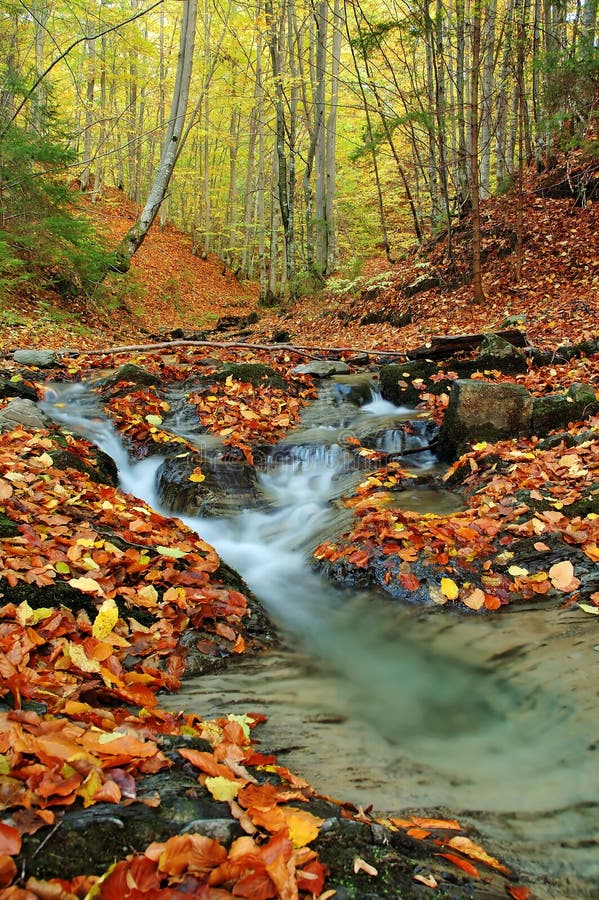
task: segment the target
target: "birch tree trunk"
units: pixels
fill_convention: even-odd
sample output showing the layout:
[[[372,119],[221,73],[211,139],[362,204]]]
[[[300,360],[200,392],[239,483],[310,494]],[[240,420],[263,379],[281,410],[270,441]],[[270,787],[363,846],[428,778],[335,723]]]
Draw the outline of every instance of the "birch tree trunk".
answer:
[[[481,69],[481,0],[474,0],[472,12],[472,48],[471,71],[470,124],[470,174],[472,213],[472,270],[474,297],[475,303],[482,303],[485,299],[482,283],[481,258],[481,233],[478,150],[479,146],[479,92]]]
[[[169,119],[160,163],[143,209],[138,219],[122,240],[117,250],[117,259],[115,267],[119,271],[127,271],[131,258],[143,242],[164,199],[180,149],[180,140],[185,122],[192,69],[197,15],[197,0],[184,0],[180,36],[178,63]]]

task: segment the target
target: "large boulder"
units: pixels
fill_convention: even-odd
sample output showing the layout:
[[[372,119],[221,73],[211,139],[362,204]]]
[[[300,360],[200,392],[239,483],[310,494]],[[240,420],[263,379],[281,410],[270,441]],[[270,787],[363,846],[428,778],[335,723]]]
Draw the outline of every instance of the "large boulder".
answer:
[[[523,352],[512,344],[497,334],[491,333],[485,335],[478,352],[478,361],[480,369],[497,369],[506,374],[526,372],[528,368],[527,360]]]
[[[487,382],[457,379],[453,384],[448,408],[439,435],[439,455],[441,459],[452,460],[465,451],[470,442],[483,440],[494,441],[530,434],[533,414],[533,398],[524,387],[510,383],[495,384]]]
[[[380,390],[383,398],[399,406],[417,404],[420,400],[420,394],[424,388],[420,382],[427,380],[438,372],[438,367],[436,363],[426,360],[418,360],[416,361],[409,361],[399,365],[395,364],[381,367],[379,376]]]

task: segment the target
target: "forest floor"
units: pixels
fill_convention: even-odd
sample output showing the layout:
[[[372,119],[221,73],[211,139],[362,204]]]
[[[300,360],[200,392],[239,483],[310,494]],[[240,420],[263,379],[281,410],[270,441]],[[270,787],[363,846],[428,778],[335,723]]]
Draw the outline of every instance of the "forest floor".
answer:
[[[523,326],[532,345],[554,347],[567,341],[576,342],[598,335],[599,327],[599,202],[577,207],[571,199],[546,199],[529,192],[524,199],[523,255],[520,281],[516,281],[514,244],[517,228],[515,204],[508,196],[483,203],[483,271],[487,301],[483,306],[472,303],[472,286],[459,283],[468,266],[469,231],[467,223],[456,229],[454,270],[449,274],[444,241],[431,246],[428,254],[409,255],[392,266],[383,258],[366,260],[361,275],[352,279],[340,275],[328,281],[328,288],[274,310],[259,308],[257,285],[239,281],[217,256],[209,254],[207,260],[194,255],[191,238],[169,224],[161,231],[156,224],[133,260],[132,274],[125,290],[117,275],[107,284],[108,308],[92,298],[65,301],[53,294],[33,292],[19,299],[20,325],[10,324],[0,315],[0,349],[33,346],[90,348],[113,343],[138,343],[173,330],[210,331],[221,317],[258,314],[258,322],[246,331],[247,340],[269,340],[280,330],[288,331],[291,344],[407,350],[425,343],[432,335],[487,331],[500,328],[506,317],[523,317]],[[85,207],[110,244],[115,244],[133,222],[136,208],[117,191],[109,191],[105,200]],[[406,298],[405,287],[424,274],[438,277],[439,285]],[[391,323],[401,317],[409,321],[400,327]],[[368,325],[363,322],[365,317],[381,319]]]
[[[421,814],[377,820],[369,810],[336,805],[253,746],[250,736],[259,714],[211,721],[162,711],[156,692],[177,689],[192,657],[183,636],[193,628],[198,668],[223,655],[237,656],[271,640],[259,614],[206,543],[175,519],[162,516],[119,492],[107,464],[87,442],[62,431],[17,428],[0,435],[0,575],[6,605],[0,611],[2,706],[0,710],[0,774],[6,813],[0,825],[0,884],[2,899],[158,896],[174,900],[190,894],[209,900],[238,896],[255,900],[308,898],[418,897],[592,897],[594,887],[574,878],[571,894],[557,892],[537,874],[532,891],[449,817]],[[105,373],[131,361],[129,352],[101,354],[98,349],[168,339],[174,330],[205,333],[217,340],[268,343],[285,330],[289,344],[402,351],[424,344],[434,336],[496,330],[514,316],[536,348],[599,337],[599,209],[530,195],[526,197],[523,277],[515,284],[513,206],[506,198],[483,206],[486,305],[475,306],[462,279],[469,233],[458,230],[451,276],[439,242],[427,259],[410,257],[393,267],[372,261],[361,279],[329,281],[328,290],[276,311],[260,309],[255,286],[240,284],[218,259],[193,256],[190,238],[170,226],[152,232],[133,261],[137,287],[126,298],[114,280],[112,308],[40,294],[21,298],[18,326],[0,326],[0,345],[5,355],[3,381],[12,389],[43,395],[47,377],[74,381],[92,374],[105,378],[98,389],[106,413],[138,458],[173,441],[163,424],[171,409],[162,388],[202,374],[189,400],[203,426],[219,435],[237,463],[252,465],[255,447],[277,440],[294,425],[314,393],[314,381],[291,371],[303,354],[274,349],[254,353],[198,348],[134,354],[150,380],[110,380]],[[344,543],[322,548],[321,555],[363,569],[374,544],[400,559],[397,581],[406,592],[418,589],[413,548],[434,552],[443,572],[435,604],[490,611],[540,597],[580,606],[595,625],[599,601],[591,567],[599,558],[597,499],[598,446],[596,418],[568,425],[558,440],[542,445],[533,438],[474,446],[454,468],[466,486],[467,510],[438,522],[390,508],[382,491],[398,488],[405,474],[355,442],[355,452],[372,461],[372,471],[347,504],[355,510],[355,527]],[[580,380],[598,387],[599,353],[532,369],[518,380],[539,397]],[[116,192],[90,212],[113,240],[124,232],[135,212]],[[81,350],[45,373],[15,364],[10,352],[28,347]],[[176,447],[185,485],[201,486],[207,476],[193,447],[182,438]],[[171,775],[186,803],[177,831],[194,822],[214,820],[203,833],[172,834],[177,797],[170,796],[164,773]],[[246,382],[232,365],[241,361],[269,366],[256,383]],[[91,858],[80,837],[85,813],[94,822],[97,856]],[[479,556],[486,587],[473,589],[458,566],[471,570]],[[423,272],[440,283],[411,296],[409,287]],[[518,542],[534,543],[535,563],[522,565]],[[149,809],[151,824],[131,821],[131,807]],[[257,323],[228,319],[223,330],[211,331],[224,318],[255,314]],[[72,850],[67,868],[58,839],[65,833]],[[439,398],[422,394],[422,402],[442,416]],[[129,855],[114,826],[127,829]],[[219,842],[219,827],[236,840]],[[64,881],[43,882],[60,871]],[[329,890],[327,870],[338,879]],[[383,546],[393,530],[393,549]]]

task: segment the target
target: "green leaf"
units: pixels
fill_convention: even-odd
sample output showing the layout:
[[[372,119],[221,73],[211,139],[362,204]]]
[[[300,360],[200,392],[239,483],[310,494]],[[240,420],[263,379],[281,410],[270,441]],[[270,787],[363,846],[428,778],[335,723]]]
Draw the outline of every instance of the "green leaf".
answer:
[[[58,561],[54,567],[57,572],[61,574],[70,574],[71,570],[69,566],[66,562],[62,561]]]
[[[157,552],[164,556],[173,558],[177,559],[184,558],[187,554],[183,551],[177,548],[172,548],[161,546],[156,547]]]
[[[153,426],[158,426],[162,424],[163,420],[159,415],[150,414],[145,417],[146,422]]]

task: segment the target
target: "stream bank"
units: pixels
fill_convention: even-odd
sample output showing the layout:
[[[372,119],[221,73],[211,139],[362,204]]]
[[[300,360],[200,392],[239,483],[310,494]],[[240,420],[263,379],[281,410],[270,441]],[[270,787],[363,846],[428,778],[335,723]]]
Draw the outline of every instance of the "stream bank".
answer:
[[[333,671],[325,693],[335,697],[335,709],[322,712],[320,726],[350,725],[343,734],[360,735],[366,743],[346,755],[347,766],[331,768],[353,773],[344,788],[340,771],[341,796],[370,804],[372,758],[385,760],[388,767],[377,778],[389,788],[389,771],[409,773],[397,786],[399,805],[419,808],[446,796],[448,806],[486,822],[490,833],[511,852],[513,838],[518,835],[523,870],[535,884],[535,897],[593,896],[590,886],[597,880],[596,843],[592,822],[597,801],[589,726],[596,697],[585,674],[595,661],[587,643],[585,659],[575,657],[562,692],[560,681],[563,665],[555,663],[554,649],[567,649],[571,636],[583,641],[585,620],[580,612],[565,610],[568,634],[563,644],[549,626],[557,614],[551,608],[531,611],[524,627],[520,618],[527,610],[500,618],[514,627],[500,628],[490,619],[436,616],[411,614],[389,629],[389,608],[380,611],[382,626],[374,627],[373,599],[348,601],[347,593],[332,592],[307,570],[302,553],[312,546],[317,535],[348,522],[345,510],[328,502],[363,477],[338,441],[339,429],[349,432],[347,422],[323,425],[313,404],[303,425],[311,437],[292,435],[275,471],[262,472],[261,481],[271,505],[227,520],[189,520],[190,524],[217,546],[262,596],[268,596],[268,610],[283,629],[302,640],[313,661],[307,666],[310,688],[300,664],[294,693],[310,699],[316,673]],[[211,690],[259,706],[285,672],[267,657],[263,669],[241,667],[240,678],[246,687],[254,675],[260,685],[255,697],[228,675],[219,676],[213,687],[202,678],[202,709],[211,708]],[[303,734],[307,715],[284,704],[292,718],[283,717],[280,731],[266,732],[291,760],[288,734]],[[322,751],[339,739],[319,727],[309,754],[298,750],[298,757],[315,759],[319,775],[338,751]],[[568,831],[568,852],[551,868],[534,832],[543,820],[548,825],[543,835],[557,847],[563,843],[560,827]],[[480,802],[480,785],[493,785],[503,804]],[[584,697],[582,717],[567,715],[573,691]],[[384,415],[395,415],[394,430],[413,413],[384,408]],[[554,806],[546,804],[547,785],[561,790]],[[573,762],[573,783],[563,780],[565,762]],[[503,790],[525,763],[512,795]],[[546,629],[545,646],[536,654],[536,635]],[[514,710],[521,710],[502,737],[501,729]],[[132,473],[132,484],[148,483],[139,470]],[[354,692],[340,696],[339,684],[349,682]],[[498,785],[496,764],[501,758],[506,766]],[[363,640],[370,632],[375,639],[365,654]],[[300,472],[299,482],[291,489],[289,475]],[[408,792],[419,781],[425,785],[422,791]],[[508,755],[524,743],[525,754]],[[274,703],[274,721],[281,714],[280,704]],[[330,618],[323,632],[323,608]],[[513,800],[528,785],[519,805]],[[405,684],[416,694],[412,704]],[[389,649],[380,667],[381,649]],[[449,755],[450,766],[438,765]],[[468,777],[459,774],[466,762]],[[429,730],[435,737],[426,747]],[[172,701],[180,707],[183,694]],[[540,674],[530,682],[530,671]],[[323,435],[329,440],[323,453]],[[309,699],[310,710],[319,703]]]

